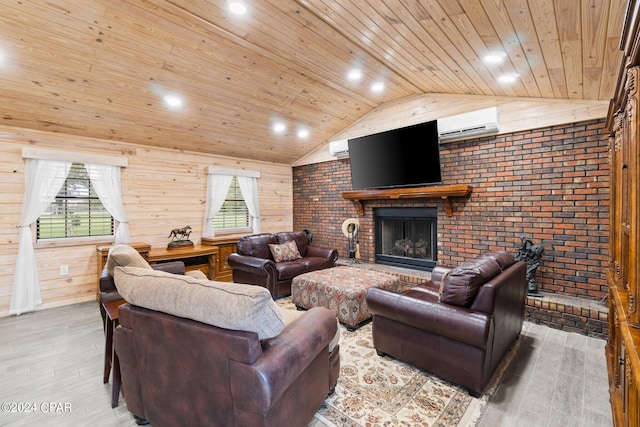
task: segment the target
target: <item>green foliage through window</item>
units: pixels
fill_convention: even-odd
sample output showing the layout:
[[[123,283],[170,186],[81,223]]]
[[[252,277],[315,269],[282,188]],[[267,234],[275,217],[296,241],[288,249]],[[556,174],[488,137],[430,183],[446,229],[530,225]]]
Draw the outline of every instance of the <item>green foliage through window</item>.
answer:
[[[234,176],[226,197],[225,201],[221,209],[213,219],[213,225],[215,230],[226,229],[249,228],[249,214],[247,206],[241,193],[240,187],[238,183],[237,177]]]
[[[92,187],[89,177],[83,164],[74,163],[61,189],[53,202],[40,217],[37,222],[37,239],[67,238],[95,236],[108,236],[114,234],[114,220],[104,207]]]

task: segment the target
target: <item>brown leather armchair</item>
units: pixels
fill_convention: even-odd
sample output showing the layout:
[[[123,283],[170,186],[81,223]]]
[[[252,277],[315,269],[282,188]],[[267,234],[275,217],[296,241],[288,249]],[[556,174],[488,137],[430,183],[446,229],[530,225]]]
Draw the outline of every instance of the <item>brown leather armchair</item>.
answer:
[[[468,389],[475,395],[481,394],[508,350],[520,334],[523,322],[527,287],[525,262],[515,262],[514,257],[506,252],[489,252],[455,268],[437,266],[432,273],[432,280],[399,294],[377,288],[370,289],[366,297],[368,307],[373,315],[372,331],[374,346],[379,355],[389,355],[435,374]]]
[[[115,349],[119,357],[124,393],[128,410],[139,420],[146,420],[157,426],[307,426],[331,389],[335,387],[339,372],[339,344],[329,351],[330,343],[339,328],[332,312],[323,308],[311,309],[286,325],[280,334],[272,338],[260,340],[255,332],[225,329],[185,318],[124,303],[119,310],[120,323],[114,334]]]
[[[274,299],[291,294],[291,283],[293,278],[301,274],[312,271],[333,267],[338,257],[337,249],[324,248],[308,245],[307,236],[303,231],[297,232],[264,233],[245,236],[239,239],[237,246],[237,253],[231,254],[228,258],[228,264],[233,270],[233,281],[239,283],[259,285],[267,288]],[[276,262],[270,250],[269,245],[280,245],[295,240],[301,258],[288,261]]]

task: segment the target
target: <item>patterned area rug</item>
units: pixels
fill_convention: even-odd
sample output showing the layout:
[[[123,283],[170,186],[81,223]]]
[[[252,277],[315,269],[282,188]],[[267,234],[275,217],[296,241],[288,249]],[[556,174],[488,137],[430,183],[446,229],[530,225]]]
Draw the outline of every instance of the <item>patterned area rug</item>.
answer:
[[[317,421],[329,427],[420,426],[451,426],[468,427],[475,426],[487,401],[495,391],[508,365],[519,346],[519,339],[506,357],[484,394],[478,398],[473,397],[464,389],[408,364],[389,357],[381,357],[376,354],[372,341],[371,322],[350,333],[344,326],[340,326],[340,345],[341,369],[335,393],[328,397],[315,415]],[[277,301],[282,308],[296,310],[289,297]]]

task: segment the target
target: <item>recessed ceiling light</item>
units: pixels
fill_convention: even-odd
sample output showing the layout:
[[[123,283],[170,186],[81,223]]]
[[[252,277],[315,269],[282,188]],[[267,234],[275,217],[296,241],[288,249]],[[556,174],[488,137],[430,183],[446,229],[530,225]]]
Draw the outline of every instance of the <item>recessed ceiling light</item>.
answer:
[[[376,82],[371,85],[371,91],[375,93],[381,93],[385,88],[385,86],[384,82],[379,82]]]
[[[244,14],[247,12],[247,8],[246,4],[242,1],[238,0],[232,0],[228,2],[228,7],[231,12],[235,14],[240,15]]]
[[[347,76],[348,80],[353,81],[359,81],[361,80],[363,75],[362,70],[355,68],[351,70],[350,70]]]
[[[277,134],[281,134],[285,132],[286,131],[286,127],[285,123],[278,121],[273,124],[273,131]]]
[[[508,74],[504,74],[498,77],[498,81],[502,83],[512,83],[516,81],[519,76],[519,74],[515,73],[512,73]]]
[[[503,62],[506,56],[506,53],[502,51],[494,51],[484,56],[484,61],[490,63],[499,63]]]
[[[180,107],[184,104],[182,98],[177,95],[173,94],[168,94],[163,97],[165,103],[168,107],[175,108]]]
[[[300,128],[297,133],[298,138],[303,139],[309,138],[308,137],[310,133],[308,129],[306,128]]]

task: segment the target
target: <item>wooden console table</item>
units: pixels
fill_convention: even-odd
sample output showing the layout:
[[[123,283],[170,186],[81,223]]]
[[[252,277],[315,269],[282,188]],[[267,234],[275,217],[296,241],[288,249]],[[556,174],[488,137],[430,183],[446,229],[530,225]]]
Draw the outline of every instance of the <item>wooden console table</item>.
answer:
[[[196,244],[192,247],[169,250],[165,248],[157,249],[151,249],[148,254],[148,261],[151,265],[163,262],[176,261],[183,261],[185,265],[185,271],[200,270],[211,280],[216,280],[216,266],[219,250],[217,246]]]
[[[232,271],[227,262],[228,257],[231,253],[236,252],[238,236],[229,236],[220,238],[203,238],[202,243],[186,248],[169,250],[165,248],[151,248],[151,245],[144,243],[134,243],[128,244],[134,248],[151,264],[172,261],[183,261],[185,265],[185,271],[200,270],[211,280],[224,281],[232,281]],[[98,257],[97,270],[98,284],[103,270],[106,264],[111,244],[103,244],[96,247]]]
[[[441,198],[445,204],[445,211],[447,216],[452,216],[453,212],[450,199],[452,197],[466,197],[470,195],[472,191],[472,186],[468,185],[434,185],[431,186],[399,188],[349,191],[342,192],[341,194],[344,199],[351,200],[357,205],[360,216],[364,215],[364,207],[362,203],[363,200],[383,200],[396,199],[419,198]]]

